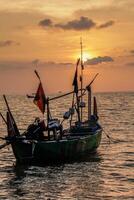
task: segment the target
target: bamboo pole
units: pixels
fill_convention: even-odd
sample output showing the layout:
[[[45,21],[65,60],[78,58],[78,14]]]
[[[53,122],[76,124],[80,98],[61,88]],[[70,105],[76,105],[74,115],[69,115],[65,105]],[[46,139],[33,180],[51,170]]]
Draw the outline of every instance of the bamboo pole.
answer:
[[[83,97],[82,93],[83,89],[83,49],[82,42],[82,38],[80,38],[81,52],[81,75],[80,79],[81,83],[81,104],[83,101]],[[83,113],[83,109],[81,105],[81,121],[82,123]]]
[[[49,98],[47,98],[47,121],[48,133],[48,140],[50,140],[50,131],[48,125],[50,119],[49,112]]]
[[[92,104],[91,99],[91,85],[88,90],[88,120],[90,120],[91,114],[91,102]]]

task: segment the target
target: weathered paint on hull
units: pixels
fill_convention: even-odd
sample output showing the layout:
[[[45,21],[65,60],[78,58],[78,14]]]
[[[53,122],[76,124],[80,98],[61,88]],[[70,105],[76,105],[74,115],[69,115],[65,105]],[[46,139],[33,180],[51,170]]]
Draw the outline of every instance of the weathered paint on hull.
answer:
[[[76,159],[87,152],[91,153],[92,152],[96,150],[100,143],[101,139],[101,134],[102,130],[100,128],[95,134],[89,135],[84,136],[75,138],[74,137],[57,141],[42,141],[35,143],[25,143],[21,141],[16,142],[12,144],[13,151],[17,161],[22,162],[32,161],[37,162],[58,162]]]

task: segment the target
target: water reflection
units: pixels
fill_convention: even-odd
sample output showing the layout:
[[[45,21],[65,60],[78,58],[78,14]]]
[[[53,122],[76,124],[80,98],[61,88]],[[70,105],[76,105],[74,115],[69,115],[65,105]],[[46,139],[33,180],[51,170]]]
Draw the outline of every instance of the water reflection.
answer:
[[[99,106],[100,120],[103,127],[113,140],[110,145],[105,135],[103,134],[102,142],[98,150],[98,154],[96,154],[91,157],[87,156],[81,160],[71,163],[67,163],[59,165],[47,166],[26,166],[18,165],[12,166],[15,160],[11,150],[6,148],[2,149],[0,155],[0,199],[12,200],[16,199],[20,200],[46,199],[56,200],[67,199],[75,200],[77,199],[84,200],[82,199],[114,200],[118,199],[125,200],[129,200],[133,199],[133,190],[134,176],[133,172],[134,160],[133,158],[134,154],[133,148],[134,144],[133,135],[133,122],[134,114],[133,110],[134,106],[134,93],[107,93],[103,94],[98,94],[97,97]],[[27,101],[24,97],[15,97],[11,96],[9,97],[12,108],[20,128],[25,128],[32,121],[35,116],[38,116],[38,112],[31,102]],[[56,105],[51,105],[55,116],[63,117],[62,116],[66,106],[67,109],[69,104],[69,99],[64,99],[63,102],[56,102]],[[1,133],[5,133],[6,129],[3,123],[0,123],[0,129]],[[4,115],[5,109],[2,101],[0,99],[0,105]]]
[[[99,165],[101,161],[101,157],[99,154],[95,154],[92,156],[85,156],[83,159],[73,163],[66,163],[61,165],[39,166],[35,166],[21,165],[17,163],[12,169],[12,174],[10,171],[9,175],[13,174],[8,183],[10,194],[12,197],[21,199],[22,197],[26,199],[36,199],[34,198],[42,199],[46,198],[55,199],[66,199],[66,197],[70,198],[70,199],[79,197],[83,197],[87,196],[87,188],[91,196],[95,191],[96,195],[102,187],[101,172],[99,169]],[[34,188],[34,193],[32,192]]]

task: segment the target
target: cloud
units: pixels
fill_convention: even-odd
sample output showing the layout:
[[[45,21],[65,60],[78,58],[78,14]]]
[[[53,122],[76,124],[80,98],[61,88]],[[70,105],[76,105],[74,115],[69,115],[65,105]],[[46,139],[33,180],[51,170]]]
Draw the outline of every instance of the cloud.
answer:
[[[59,24],[55,24],[55,27],[57,27],[61,28],[65,30],[69,30],[71,29],[79,31],[82,30],[88,30],[96,26],[96,24],[93,20],[88,18],[88,17],[81,16],[80,19],[77,20],[77,19],[70,21],[68,21],[68,22],[64,24],[60,23]]]
[[[112,58],[108,56],[100,57],[101,56],[93,58],[92,59],[88,59],[85,63],[87,65],[95,65],[99,64],[103,62],[113,62],[114,61],[113,58]]]
[[[85,30],[89,30],[93,28],[101,29],[105,28],[109,28],[108,27],[113,25],[115,22],[112,20],[110,20],[97,26],[97,23],[95,22],[91,19],[87,17],[83,16],[82,15],[79,19],[75,19],[70,21],[68,21],[64,23],[60,22],[61,23],[54,23],[51,19],[47,18],[43,20],[40,21],[38,25],[44,28],[59,28],[65,30],[74,30],[78,31]]]
[[[115,22],[112,20],[108,21],[107,22],[102,24],[97,27],[99,29],[108,28],[106,27],[112,26]]]
[[[49,27],[53,26],[53,23],[51,19],[43,19],[45,20],[41,20],[39,23],[40,26],[45,27]]]
[[[62,23],[54,24],[51,19],[45,19],[40,21],[39,24],[40,26],[45,27],[53,27],[60,28],[64,30],[74,30],[78,31],[83,30],[88,30],[96,26],[96,24],[93,20],[88,18],[88,17],[81,16],[79,19],[75,19],[71,21],[65,22],[67,23]]]
[[[4,41],[0,41],[0,47],[5,47],[15,45],[16,46],[20,45],[20,43],[12,40],[6,40]]]

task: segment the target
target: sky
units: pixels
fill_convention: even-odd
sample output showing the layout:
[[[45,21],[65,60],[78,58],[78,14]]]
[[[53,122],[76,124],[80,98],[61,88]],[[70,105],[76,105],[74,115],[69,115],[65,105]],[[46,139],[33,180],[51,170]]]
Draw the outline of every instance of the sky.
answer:
[[[89,83],[96,73],[100,73],[93,86],[93,90],[96,92],[119,91],[134,91],[134,6],[134,0],[67,0],[69,1],[54,0],[0,0],[0,94],[21,94],[34,93],[38,85],[38,81],[34,73],[35,68],[39,73],[46,93],[56,93],[60,91],[64,92],[72,90],[72,81],[77,60],[80,56],[80,38],[82,37],[83,44],[84,76],[84,85]]]

